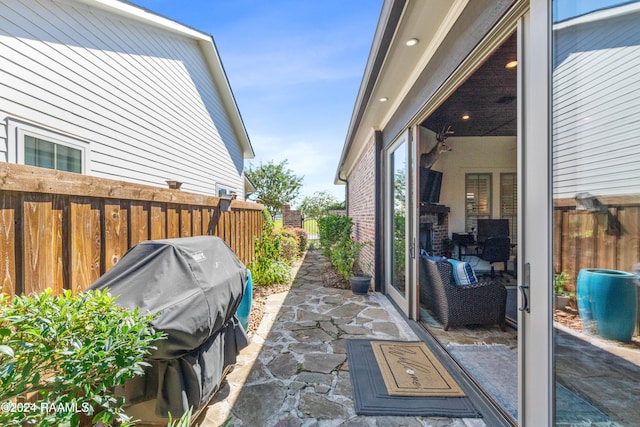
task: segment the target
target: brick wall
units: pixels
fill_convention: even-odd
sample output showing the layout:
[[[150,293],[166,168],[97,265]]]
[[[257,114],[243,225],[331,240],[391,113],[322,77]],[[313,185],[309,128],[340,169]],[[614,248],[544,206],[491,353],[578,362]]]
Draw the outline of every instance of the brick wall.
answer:
[[[289,204],[285,204],[282,206],[283,226],[284,227],[298,228],[302,227],[302,219],[301,212],[297,210],[291,210]]]
[[[448,237],[448,214],[444,213],[425,212],[421,212],[420,217],[420,222],[421,226],[424,224],[431,224],[431,246],[430,250],[432,255],[444,255],[443,240]],[[422,233],[422,226],[421,231]]]
[[[347,214],[352,218],[354,226],[352,230],[354,238],[361,242],[370,242],[361,252],[359,262],[363,270],[373,275],[375,274],[375,253],[374,248],[375,230],[375,146],[373,138],[364,150],[355,167],[348,178],[348,209]]]

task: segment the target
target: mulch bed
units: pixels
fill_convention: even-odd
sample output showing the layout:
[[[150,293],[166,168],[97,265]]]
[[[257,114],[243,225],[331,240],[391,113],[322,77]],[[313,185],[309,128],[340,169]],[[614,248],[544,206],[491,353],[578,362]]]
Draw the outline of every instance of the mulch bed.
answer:
[[[583,325],[577,310],[568,306],[565,310],[555,310],[554,319],[557,322],[571,329],[581,332],[583,332]]]
[[[325,287],[328,287],[340,289],[350,289],[351,287],[349,281],[344,279],[330,264],[324,270],[322,280]]]

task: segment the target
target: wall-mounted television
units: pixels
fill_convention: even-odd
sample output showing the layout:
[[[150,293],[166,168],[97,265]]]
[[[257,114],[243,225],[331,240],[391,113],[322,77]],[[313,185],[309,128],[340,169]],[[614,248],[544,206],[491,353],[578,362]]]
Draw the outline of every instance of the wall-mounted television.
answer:
[[[424,204],[435,204],[439,203],[443,172],[441,172],[425,168],[420,168],[420,202]]]

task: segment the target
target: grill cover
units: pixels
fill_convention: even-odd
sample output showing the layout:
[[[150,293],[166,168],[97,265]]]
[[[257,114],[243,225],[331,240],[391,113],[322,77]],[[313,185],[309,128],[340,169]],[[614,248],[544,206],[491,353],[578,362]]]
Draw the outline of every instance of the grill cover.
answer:
[[[157,317],[151,322],[155,329],[166,333],[167,339],[156,342],[157,348],[147,357],[151,367],[146,369],[144,376],[129,380],[125,386],[125,397],[128,405],[156,399],[155,411],[157,416],[166,417],[169,411],[175,417],[184,414],[192,405],[196,410],[207,403],[222,381],[225,369],[234,363],[240,350],[248,345],[247,338],[235,315],[247,283],[247,269],[222,239],[211,236],[200,236],[186,238],[146,241],[132,247],[117,264],[91,285],[90,289],[109,288],[110,294],[119,295],[117,304],[130,309],[138,307],[142,313],[154,313]]]

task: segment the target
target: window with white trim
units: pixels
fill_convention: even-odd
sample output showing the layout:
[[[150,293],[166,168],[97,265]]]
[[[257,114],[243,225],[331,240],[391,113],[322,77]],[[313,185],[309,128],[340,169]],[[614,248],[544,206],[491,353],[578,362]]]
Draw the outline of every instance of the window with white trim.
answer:
[[[15,130],[15,142],[9,145],[15,148],[10,150],[9,161],[15,162],[19,164],[82,174],[86,173],[88,167],[89,149],[89,143],[84,141],[38,127],[28,124],[13,121],[9,126]]]
[[[82,173],[82,150],[36,137],[25,135],[24,140],[24,164],[28,165],[69,172]]]
[[[465,188],[466,224],[466,231],[470,232],[477,228],[477,219],[487,219],[491,218],[491,201],[492,175],[489,173],[468,173],[465,177]]]

